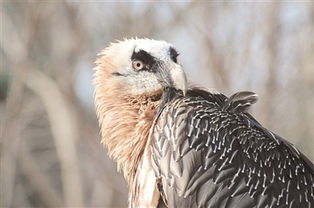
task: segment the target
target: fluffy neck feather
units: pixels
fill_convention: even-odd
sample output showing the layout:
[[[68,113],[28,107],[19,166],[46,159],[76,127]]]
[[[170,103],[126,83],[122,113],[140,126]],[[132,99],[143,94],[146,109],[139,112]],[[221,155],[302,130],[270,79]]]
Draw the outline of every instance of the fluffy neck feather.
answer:
[[[101,130],[102,141],[107,148],[109,156],[117,162],[118,170],[122,171],[124,176],[131,187],[134,178],[135,172],[144,151],[150,129],[152,125],[156,109],[160,101],[161,92],[140,96],[123,96],[121,92],[110,83],[108,83],[106,71],[102,70],[97,70],[95,76],[95,97],[96,109]]]
[[[99,64],[96,68],[94,81],[95,87],[95,98],[96,110],[101,130],[102,140],[108,151],[110,157],[117,162],[118,170],[121,170],[129,185],[131,199],[131,204],[139,203],[141,202],[135,202],[139,195],[146,191],[137,188],[141,186],[138,176],[142,174],[142,170],[137,169],[143,164],[145,148],[148,147],[147,143],[150,130],[152,126],[157,109],[161,102],[161,91],[139,96],[134,96],[124,95],[120,85],[111,79],[112,73],[116,67],[110,59],[110,57],[102,57],[95,63]],[[157,201],[159,197],[157,193]]]
[[[100,123],[102,137],[102,141],[107,148],[110,157],[117,162],[118,170],[122,171],[130,186],[133,181],[136,169],[144,151],[146,143],[148,138],[149,130],[152,124],[156,107],[159,104],[155,101],[148,101],[155,98],[155,96],[149,97],[144,96],[142,97],[126,97],[124,98],[107,95],[100,98],[96,98],[98,106],[97,108],[99,121]]]

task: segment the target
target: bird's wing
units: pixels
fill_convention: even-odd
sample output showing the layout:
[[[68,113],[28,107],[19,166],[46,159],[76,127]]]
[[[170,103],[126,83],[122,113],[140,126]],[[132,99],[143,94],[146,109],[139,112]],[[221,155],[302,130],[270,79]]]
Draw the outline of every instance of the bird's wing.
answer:
[[[222,109],[228,99],[221,95],[217,95],[201,92],[196,96],[191,94],[185,97],[178,98],[167,104],[159,116],[152,135],[153,165],[161,194],[168,207],[283,207],[314,207],[314,171],[313,164],[295,148],[284,140],[264,128],[246,112],[233,113]]]
[[[257,94],[252,92],[246,91],[241,91],[234,94],[229,98],[225,101],[222,107],[222,110],[227,111],[231,113],[237,113],[246,112],[249,108],[250,106],[256,102],[257,102]]]

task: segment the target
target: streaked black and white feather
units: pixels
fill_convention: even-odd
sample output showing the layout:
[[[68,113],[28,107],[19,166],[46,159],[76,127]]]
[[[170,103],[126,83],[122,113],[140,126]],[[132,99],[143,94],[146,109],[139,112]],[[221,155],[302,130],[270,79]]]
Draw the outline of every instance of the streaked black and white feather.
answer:
[[[202,90],[193,89],[187,92],[186,96],[178,95],[165,104],[157,119],[152,136],[153,163],[156,176],[160,182],[159,187],[164,203],[167,207],[239,207],[244,208],[259,207],[270,207],[309,208],[314,207],[314,165],[292,145],[279,136],[264,128],[247,112],[248,107],[258,100],[256,94],[249,92],[239,92],[228,98],[221,94],[212,94]]]

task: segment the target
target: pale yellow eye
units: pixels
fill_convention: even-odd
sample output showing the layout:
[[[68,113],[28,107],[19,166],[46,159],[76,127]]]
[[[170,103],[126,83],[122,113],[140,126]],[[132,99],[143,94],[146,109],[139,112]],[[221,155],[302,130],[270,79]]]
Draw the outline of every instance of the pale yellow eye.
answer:
[[[143,69],[144,67],[144,65],[142,61],[136,60],[132,62],[132,65],[133,69],[138,70],[136,71]]]

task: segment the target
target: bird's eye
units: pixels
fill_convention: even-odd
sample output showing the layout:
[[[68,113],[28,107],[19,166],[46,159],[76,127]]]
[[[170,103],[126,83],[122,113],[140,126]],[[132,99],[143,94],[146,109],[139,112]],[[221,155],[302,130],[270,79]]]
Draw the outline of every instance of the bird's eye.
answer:
[[[136,60],[132,62],[132,65],[133,69],[138,70],[136,71],[143,69],[144,67],[144,65],[142,61]]]

